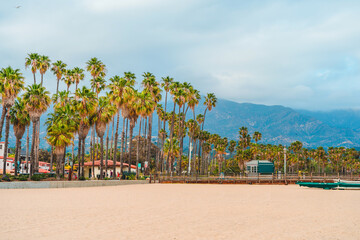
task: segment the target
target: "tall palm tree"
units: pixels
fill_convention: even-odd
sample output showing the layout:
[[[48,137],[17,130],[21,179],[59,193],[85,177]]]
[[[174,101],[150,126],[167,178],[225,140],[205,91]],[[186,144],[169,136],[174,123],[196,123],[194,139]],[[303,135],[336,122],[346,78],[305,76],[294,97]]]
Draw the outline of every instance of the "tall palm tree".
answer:
[[[35,75],[37,71],[39,68],[40,55],[36,53],[31,53],[27,55],[29,56],[25,58],[25,66],[26,68],[30,66],[31,66],[31,70],[33,74],[34,82],[35,85],[36,83],[36,77]]]
[[[123,155],[122,146],[124,142],[125,116],[125,112],[126,108],[123,107],[125,103],[131,100],[133,94],[133,90],[132,86],[134,86],[135,82],[135,75],[131,73],[124,73],[128,78],[122,78],[116,75],[110,79],[110,84],[107,86],[110,90],[109,97],[110,95],[110,100],[117,108],[117,119],[115,135],[115,139],[113,157],[113,161],[116,162],[117,160],[117,152],[118,134],[120,115],[120,110],[122,110],[123,120],[122,136],[121,145],[121,154],[120,159],[121,165],[120,170],[122,174]],[[114,173],[113,178],[116,178],[115,174],[116,172],[116,165],[114,165]]]
[[[38,164],[35,159],[35,144],[37,136],[36,135],[37,124],[39,121],[40,117],[47,109],[50,104],[50,100],[49,93],[46,89],[39,84],[34,84],[27,87],[24,96],[25,107],[28,112],[33,125],[32,145],[31,150],[31,158],[30,177],[33,173],[38,171]]]
[[[173,163],[176,157],[179,157],[179,144],[178,139],[174,137],[175,138],[170,139],[166,139],[164,146],[164,153],[166,157],[167,155],[169,160],[168,165],[168,170],[171,175],[173,171]]]
[[[107,125],[111,120],[116,111],[115,106],[110,104],[110,102],[108,98],[103,96],[98,99],[98,108],[96,114],[96,129],[97,135],[100,139],[100,179],[103,179],[103,154],[104,150],[103,137],[106,130]]]
[[[106,75],[106,67],[104,63],[100,60],[96,58],[92,58],[87,62],[86,63],[86,70],[90,73],[92,77],[91,82],[92,92],[93,90],[96,94],[96,98],[100,92],[105,86],[105,82],[104,78]],[[92,160],[93,166],[93,170],[94,168],[95,151],[93,151],[93,144],[95,144],[95,125],[93,125],[92,128],[91,132],[90,145],[90,159]]]
[[[137,121],[139,115],[138,114],[135,103],[137,101],[138,95],[138,93],[135,89],[133,93],[133,98],[128,102],[125,104],[126,112],[127,113],[126,116],[129,121],[130,125],[129,138],[129,157],[128,162],[129,166],[128,169],[128,173],[132,172],[131,171],[131,164],[132,150],[132,146],[133,130]]]
[[[94,115],[96,111],[98,103],[96,100],[95,93],[89,89],[84,86],[78,89],[75,94],[76,100],[74,101],[74,105],[77,112],[78,112],[80,117],[80,121],[78,129],[79,138],[78,149],[78,160],[79,164],[78,171],[78,176],[84,177],[83,164],[84,166],[85,144],[85,139],[88,134],[91,125],[94,120]],[[94,169],[92,169],[92,174],[94,174]],[[80,161],[80,156],[81,158],[81,164]]]
[[[75,93],[78,88],[78,84],[83,80],[85,76],[84,71],[85,70],[78,67],[76,67],[71,71],[73,72],[73,76],[75,85]]]
[[[66,71],[67,64],[63,63],[63,62],[59,60],[52,64],[52,66],[51,71],[56,75],[57,81],[56,95],[58,94],[59,90],[59,82],[62,78],[64,74]]]
[[[67,87],[67,90],[68,92],[70,87],[73,83],[74,85],[75,80],[74,82],[74,74],[73,70],[69,69],[67,69],[64,74],[64,76],[63,80],[65,83]]]
[[[6,165],[8,146],[8,142],[10,123],[10,116],[8,111],[14,104],[16,98],[19,93],[24,87],[24,78],[21,73],[19,69],[12,69],[9,65],[9,67],[1,69],[0,74],[0,91],[2,98],[3,112],[1,121],[0,132],[2,131],[4,120],[5,114],[6,116],[5,136],[4,155],[3,161],[4,163],[3,170],[3,174],[6,175]],[[1,133],[0,134],[1,139]]]
[[[59,181],[61,174],[65,174],[62,171],[63,168],[61,163],[64,157],[66,147],[72,144],[72,140],[74,136],[74,132],[76,131],[76,124],[71,124],[67,115],[67,111],[61,111],[60,108],[55,110],[55,115],[53,115],[51,119],[48,119],[47,134],[47,140],[50,145],[54,147],[54,153],[56,157],[56,176]]]
[[[30,125],[30,118],[28,113],[26,110],[25,105],[23,99],[22,99],[18,97],[14,105],[10,110],[10,120],[13,125],[14,134],[16,138],[15,155],[15,176],[17,175],[19,166],[18,161],[20,160],[21,146],[21,140],[24,134],[25,130],[28,125]]]
[[[217,99],[215,95],[216,94],[210,93],[209,92],[205,98],[204,104],[206,107],[204,111],[204,121],[202,125],[202,129],[200,130],[203,130],[205,122],[206,114],[207,110],[211,111],[214,106],[215,108],[217,101]]]
[[[137,113],[140,117],[139,130],[138,139],[137,137],[136,154],[136,178],[138,178],[139,171],[138,167],[139,161],[139,152],[141,137],[141,132],[142,120],[144,119],[152,113],[154,106],[155,103],[151,94],[147,89],[146,89],[139,93],[138,94],[137,98],[134,99],[134,103],[133,103]]]
[[[41,84],[39,85],[43,86],[43,77],[44,75],[50,67],[50,63],[51,61],[48,56],[42,55],[41,57],[40,55],[38,62],[39,60],[39,71],[41,75]]]

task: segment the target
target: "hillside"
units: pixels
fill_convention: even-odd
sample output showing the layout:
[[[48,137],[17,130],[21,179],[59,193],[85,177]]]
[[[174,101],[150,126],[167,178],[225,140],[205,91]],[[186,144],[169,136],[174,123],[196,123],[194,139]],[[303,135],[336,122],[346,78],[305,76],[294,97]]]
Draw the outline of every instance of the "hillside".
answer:
[[[315,112],[304,110],[296,110],[282,106],[270,106],[247,103],[238,103],[222,99],[219,99],[216,108],[206,114],[206,119],[205,130],[236,140],[238,136],[239,127],[244,126],[248,128],[250,133],[257,131],[262,132],[262,143],[280,144],[284,144],[288,145],[297,140],[303,142],[305,147],[333,146],[360,147],[360,111],[354,110],[338,110],[326,112]],[[46,119],[45,113],[41,119],[41,132],[40,136],[44,139],[46,134],[46,127],[44,123]],[[196,109],[196,114],[204,113],[204,106],[201,103]],[[10,135],[10,145],[15,146],[15,138],[11,130]],[[157,117],[154,116],[153,124],[154,136],[157,129]],[[48,148],[47,143],[43,140],[40,148]],[[187,118],[192,117],[192,113],[189,112]],[[24,137],[21,144],[25,145],[25,139]],[[135,128],[134,133],[138,133]],[[48,112],[52,111],[51,107]],[[120,131],[122,125],[120,123]],[[172,104],[167,105],[172,107]]]

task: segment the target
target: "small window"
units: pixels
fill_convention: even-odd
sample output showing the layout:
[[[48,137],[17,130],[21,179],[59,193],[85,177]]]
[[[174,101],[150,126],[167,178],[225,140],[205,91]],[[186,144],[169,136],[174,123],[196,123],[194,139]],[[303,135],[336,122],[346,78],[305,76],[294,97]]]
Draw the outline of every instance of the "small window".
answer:
[[[0,145],[0,149],[2,149],[3,145],[1,143]]]

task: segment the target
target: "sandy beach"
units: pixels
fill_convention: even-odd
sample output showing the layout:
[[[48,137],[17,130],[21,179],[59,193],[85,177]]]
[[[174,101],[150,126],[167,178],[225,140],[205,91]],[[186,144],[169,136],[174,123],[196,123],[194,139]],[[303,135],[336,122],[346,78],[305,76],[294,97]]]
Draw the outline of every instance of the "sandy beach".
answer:
[[[2,217],[0,232],[0,239],[142,239],[279,239],[360,239],[360,191],[339,191],[301,188],[297,186],[233,185],[211,185],[154,184],[150,185],[132,185],[108,187],[57,189],[0,189],[0,210]]]

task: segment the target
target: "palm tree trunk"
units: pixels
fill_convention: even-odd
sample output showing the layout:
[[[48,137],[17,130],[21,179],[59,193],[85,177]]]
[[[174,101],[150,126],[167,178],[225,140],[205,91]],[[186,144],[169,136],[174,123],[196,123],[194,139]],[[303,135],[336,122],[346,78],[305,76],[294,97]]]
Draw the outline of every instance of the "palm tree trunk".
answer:
[[[105,154],[106,152],[105,159],[105,176],[107,176],[108,166],[109,150],[109,133],[110,125],[107,126],[108,130],[107,128],[106,144],[106,149]]]
[[[14,172],[15,176],[19,175],[17,174],[18,168],[18,156],[19,152],[18,154],[19,142],[20,141],[17,137],[16,139],[15,152],[14,162],[15,166],[15,170]]]
[[[147,146],[148,152],[147,150],[147,155],[146,159],[148,163],[148,169],[150,165],[151,149],[151,145],[152,129],[152,125],[153,113],[151,113],[148,120],[149,127],[148,131],[147,142],[148,140]],[[148,172],[147,170],[146,168],[146,172]]]
[[[85,139],[87,138],[85,138],[81,141],[83,141],[82,144],[82,153],[81,168],[82,168],[81,171],[81,177],[84,177],[84,168],[85,152]],[[93,175],[95,174],[93,173],[92,173]]]
[[[7,108],[3,106],[2,109],[2,113],[0,123],[0,141],[2,137],[2,132],[5,119],[5,116],[7,112]]]
[[[121,145],[120,162],[120,178],[122,177],[123,171],[123,161],[124,151],[124,147],[125,131],[125,117],[123,117],[123,125],[122,130]],[[116,140],[116,137],[115,138]],[[116,145],[116,142],[115,143]]]
[[[128,139],[128,131],[129,119],[126,119],[126,127],[125,140],[124,145],[125,143],[125,153],[127,153],[127,149],[128,147],[127,143]]]
[[[8,146],[9,136],[10,120],[10,116],[8,112],[6,116],[5,133],[5,141],[4,148],[3,169],[3,176],[7,175],[6,174],[6,164],[8,152]]]
[[[66,158],[65,160],[66,156],[66,146],[64,149],[64,153],[63,158],[61,164],[61,172],[62,178],[65,178],[65,165],[66,161],[65,163]]]
[[[59,85],[59,80],[61,79],[57,79],[57,83],[56,96],[58,95]]]
[[[30,173],[29,177],[31,177],[32,176],[34,172],[35,158],[35,146],[36,142],[35,144],[36,132],[36,120],[34,120],[32,125],[33,129],[32,138],[31,150],[30,169]]]
[[[90,132],[91,130],[90,135],[90,160],[92,163],[92,178],[95,178],[94,171],[94,167],[95,169],[94,164],[94,157],[93,153],[95,149],[94,148],[92,134],[93,134],[93,130],[90,126]]]
[[[117,115],[117,121],[116,125],[115,140],[114,147],[113,164],[113,178],[116,179],[116,168],[117,154],[117,150],[118,136],[119,120],[120,116],[120,112],[118,112]],[[121,161],[120,173],[122,173],[122,158]]]
[[[41,74],[41,88],[43,85],[43,74]]]
[[[36,81],[35,72],[33,72],[34,84],[36,84]]]
[[[54,150],[54,148],[52,145],[51,150],[50,156],[51,154],[50,159],[50,174],[52,172],[53,164],[53,160],[54,152],[53,154]]]
[[[161,171],[160,158],[160,137],[159,139],[160,131],[161,121],[159,115],[158,118],[158,128],[157,141],[156,158],[156,165],[155,163],[156,169],[156,175],[158,172],[160,168]]]
[[[29,140],[29,131],[30,125],[27,126],[27,130],[26,145],[26,173],[29,173],[29,145],[30,147]]]
[[[79,136],[78,143],[78,155],[77,153],[78,166],[77,173],[79,179],[81,175],[81,165],[82,149],[82,138],[81,140]]]
[[[100,150],[100,180],[104,179],[103,178],[103,136],[101,136],[100,139],[100,145],[101,143]]]
[[[39,159],[38,161],[39,153],[40,136],[40,117],[37,121],[36,126],[36,136],[35,143],[36,141],[35,150],[35,163],[34,168],[35,172],[38,172],[39,168]]]
[[[129,158],[128,165],[129,163],[128,171],[129,175],[131,172],[131,156],[132,140],[133,132],[133,128],[130,123],[129,143]]]
[[[169,149],[172,149],[172,142],[174,127],[174,122],[175,112],[176,104],[174,101],[174,107],[173,111],[172,120],[170,132],[170,142]],[[167,158],[167,162],[169,162],[169,157],[170,157],[168,153]],[[171,167],[172,169],[172,166]]]
[[[140,138],[141,133],[142,117],[140,117],[139,130],[138,138],[137,143],[136,158],[136,179],[138,179],[138,174],[139,168],[138,170],[139,158],[139,152],[140,140],[141,136]]]
[[[62,153],[56,154],[56,179],[59,180],[60,180],[61,176],[61,172],[62,166],[61,168],[61,163],[64,157],[64,156],[63,152],[65,151],[60,151]]]

